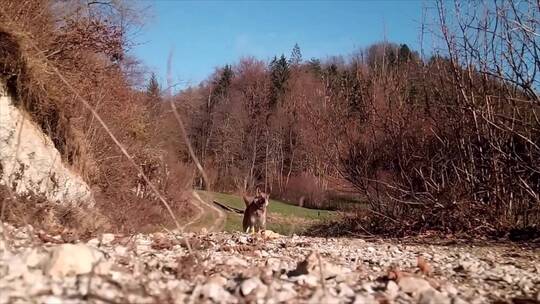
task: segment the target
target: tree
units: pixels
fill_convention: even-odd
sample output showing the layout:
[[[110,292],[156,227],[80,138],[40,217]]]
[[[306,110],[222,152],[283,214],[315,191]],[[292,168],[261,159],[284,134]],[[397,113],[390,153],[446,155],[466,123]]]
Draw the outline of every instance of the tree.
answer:
[[[146,87],[146,92],[148,100],[152,102],[157,102],[160,100],[161,96],[161,89],[155,73],[152,73],[150,78]]]
[[[412,55],[410,50],[407,44],[402,44],[400,47],[398,54],[398,60],[400,63],[407,62],[412,58]]]
[[[290,66],[295,66],[299,65],[302,61],[302,56],[300,48],[298,44],[296,42],[292,50],[291,55],[288,62]]]
[[[269,106],[273,108],[279,103],[282,102],[283,97],[286,91],[286,87],[288,79],[290,74],[289,65],[287,61],[285,56],[282,54],[280,58],[274,57],[270,64],[270,70],[271,88],[269,102]]]
[[[316,58],[313,58],[308,61],[307,65],[310,71],[314,73],[315,75],[320,76],[321,72],[322,74],[322,69],[321,62],[320,60]]]
[[[221,74],[218,80],[214,82],[214,88],[211,93],[210,100],[211,104],[208,106],[211,107],[219,101],[219,99],[223,99],[227,94],[234,74],[230,65],[225,65],[221,72]]]

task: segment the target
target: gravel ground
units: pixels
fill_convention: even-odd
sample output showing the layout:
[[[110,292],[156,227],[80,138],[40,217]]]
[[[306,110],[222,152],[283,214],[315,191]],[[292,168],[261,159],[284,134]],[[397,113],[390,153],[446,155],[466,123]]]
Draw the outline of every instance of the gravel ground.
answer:
[[[360,239],[330,239],[295,236],[285,237],[269,232],[266,239],[240,233],[177,234],[161,233],[127,236],[106,234],[86,242],[77,242],[75,236],[65,233],[59,236],[50,236],[33,230],[31,226],[16,228],[5,223],[0,241],[0,303],[261,303],[540,303],[540,254],[538,250],[520,248],[516,246],[467,246],[407,245],[389,241],[367,241]]]

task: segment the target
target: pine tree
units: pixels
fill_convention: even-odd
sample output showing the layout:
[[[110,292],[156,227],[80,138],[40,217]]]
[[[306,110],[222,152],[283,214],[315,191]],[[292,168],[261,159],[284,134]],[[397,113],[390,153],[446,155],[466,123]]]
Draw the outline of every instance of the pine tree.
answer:
[[[161,96],[161,89],[155,73],[152,73],[146,88],[146,93],[149,100],[152,101],[156,102],[160,100]]]
[[[410,50],[407,44],[402,44],[400,47],[398,54],[398,58],[400,63],[404,62],[408,62],[411,59],[412,55]]]
[[[218,103],[220,99],[223,99],[227,94],[230,87],[231,82],[234,75],[231,65],[225,65],[218,80],[214,82],[214,88],[211,94],[210,102],[208,105],[208,111],[211,111],[214,105]]]
[[[270,64],[270,76],[272,84],[269,101],[269,105],[272,107],[276,106],[281,100],[286,91],[286,84],[289,78],[290,71],[289,70],[289,65],[285,56],[282,54],[280,58],[274,57]]]
[[[294,46],[295,47],[293,47],[289,61],[289,65],[294,66],[295,66],[299,65],[302,61],[302,56],[300,48],[298,44],[296,42]]]

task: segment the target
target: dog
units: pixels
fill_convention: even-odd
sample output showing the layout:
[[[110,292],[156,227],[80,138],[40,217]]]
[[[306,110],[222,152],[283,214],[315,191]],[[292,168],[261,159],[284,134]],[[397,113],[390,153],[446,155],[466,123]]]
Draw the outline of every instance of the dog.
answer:
[[[251,199],[243,195],[243,199],[246,206],[244,213],[243,222],[243,229],[247,234],[251,230],[253,233],[260,232],[264,233],[266,229],[266,221],[267,207],[269,204],[269,194],[263,193],[257,188],[255,197]]]

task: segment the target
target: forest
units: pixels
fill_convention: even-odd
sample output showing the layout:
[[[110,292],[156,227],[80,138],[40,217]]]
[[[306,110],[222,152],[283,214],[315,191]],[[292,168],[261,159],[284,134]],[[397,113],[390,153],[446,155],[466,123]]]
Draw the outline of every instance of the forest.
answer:
[[[536,227],[540,218],[540,169],[539,78],[538,35],[533,33],[539,22],[527,14],[535,5],[516,8],[513,3],[481,8],[488,12],[480,15],[480,9],[460,14],[460,6],[456,3],[457,18],[450,20],[445,4],[440,2],[437,9],[441,46],[434,54],[421,56],[404,44],[383,41],[361,49],[349,56],[339,56],[323,59],[303,59],[300,46],[295,45],[289,55],[276,56],[269,62],[247,57],[217,69],[206,81],[175,96],[184,108],[191,140],[207,174],[206,182],[200,175],[195,178],[195,186],[237,192],[258,187],[285,201],[308,207],[347,211],[353,209],[355,214],[336,225],[328,225],[327,229],[350,230],[367,229],[374,232],[399,234],[422,231],[498,233],[513,228]]]

